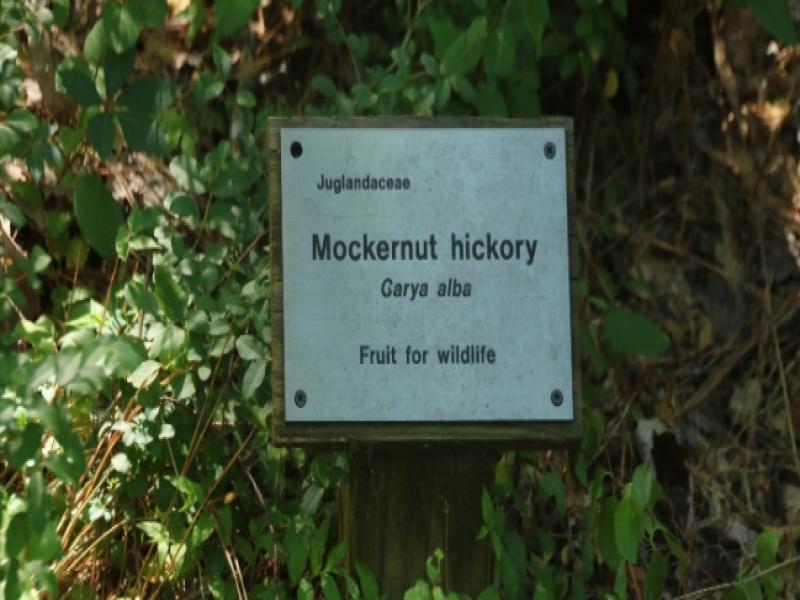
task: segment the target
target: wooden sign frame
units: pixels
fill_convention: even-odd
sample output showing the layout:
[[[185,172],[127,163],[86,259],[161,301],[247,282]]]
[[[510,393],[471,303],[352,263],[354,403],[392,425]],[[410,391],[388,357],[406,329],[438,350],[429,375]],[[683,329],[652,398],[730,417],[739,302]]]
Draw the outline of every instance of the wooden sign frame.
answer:
[[[399,445],[410,448],[414,445],[442,444],[475,446],[486,445],[494,448],[575,446],[580,443],[582,426],[579,343],[576,322],[578,307],[576,287],[578,257],[575,230],[575,208],[574,136],[572,119],[567,117],[549,117],[532,120],[475,118],[421,117],[342,118],[336,117],[292,118],[271,117],[268,121],[268,202],[271,257],[271,314],[272,342],[271,386],[273,443],[283,445],[342,447],[363,444]],[[569,421],[431,422],[292,423],[285,420],[284,357],[284,322],[281,165],[281,131],[284,127],[303,128],[564,128],[567,147],[566,157],[571,317],[573,404],[573,419]]]

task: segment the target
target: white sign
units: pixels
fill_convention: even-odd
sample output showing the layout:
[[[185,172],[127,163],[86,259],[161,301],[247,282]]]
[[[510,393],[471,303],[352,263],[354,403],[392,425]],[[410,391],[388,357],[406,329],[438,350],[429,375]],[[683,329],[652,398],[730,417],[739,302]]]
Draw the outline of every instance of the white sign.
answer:
[[[281,132],[282,238],[284,294],[285,422],[440,422],[564,421],[573,419],[573,406],[567,196],[566,140],[563,128],[434,128],[404,129],[284,127]]]

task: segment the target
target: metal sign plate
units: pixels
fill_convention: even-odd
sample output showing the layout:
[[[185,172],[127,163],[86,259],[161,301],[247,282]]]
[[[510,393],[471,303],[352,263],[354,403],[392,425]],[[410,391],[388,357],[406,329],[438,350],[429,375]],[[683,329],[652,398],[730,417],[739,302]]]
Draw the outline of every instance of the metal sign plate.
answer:
[[[283,363],[285,423],[530,422],[572,420],[574,414],[567,192],[567,138],[563,127],[442,128],[296,127],[286,124],[280,129],[281,234],[283,291]]]

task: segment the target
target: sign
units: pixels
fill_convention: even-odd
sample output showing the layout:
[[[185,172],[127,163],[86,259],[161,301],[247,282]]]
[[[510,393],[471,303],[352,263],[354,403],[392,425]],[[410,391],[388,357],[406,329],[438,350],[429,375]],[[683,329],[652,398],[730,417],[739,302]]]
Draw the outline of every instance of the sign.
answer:
[[[273,219],[273,277],[277,272],[280,295],[273,298],[273,332],[276,313],[282,320],[273,349],[273,382],[280,381],[278,428],[287,434],[300,430],[323,441],[339,428],[336,438],[359,439],[387,427],[393,441],[404,430],[414,440],[414,430],[440,431],[430,439],[450,439],[467,424],[470,438],[481,439],[480,427],[489,426],[489,439],[503,438],[503,426],[513,439],[535,438],[531,424],[569,427],[577,423],[572,336],[569,216],[568,210],[571,128],[566,120],[535,124],[504,121],[498,126],[478,120],[462,127],[438,126],[436,121],[270,122],[274,152],[270,165]]]

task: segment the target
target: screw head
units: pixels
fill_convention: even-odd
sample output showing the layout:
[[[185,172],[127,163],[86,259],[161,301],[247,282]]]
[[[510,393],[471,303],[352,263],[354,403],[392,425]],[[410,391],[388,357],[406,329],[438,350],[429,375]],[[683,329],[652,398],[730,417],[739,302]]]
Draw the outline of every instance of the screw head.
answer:
[[[302,408],[306,405],[307,401],[306,393],[302,390],[297,390],[294,397],[294,400],[297,407]]]
[[[296,159],[302,155],[303,149],[302,145],[299,141],[294,141],[290,146],[290,152],[292,156]]]
[[[544,154],[547,159],[553,159],[556,154],[556,145],[552,142],[547,141],[544,146]]]
[[[562,391],[559,389],[554,389],[551,393],[551,403],[555,406],[560,406],[563,402],[564,399]]]

